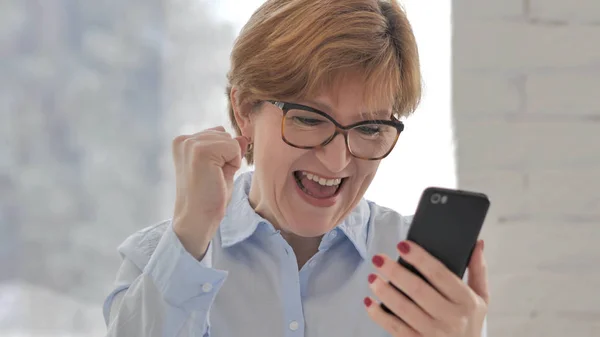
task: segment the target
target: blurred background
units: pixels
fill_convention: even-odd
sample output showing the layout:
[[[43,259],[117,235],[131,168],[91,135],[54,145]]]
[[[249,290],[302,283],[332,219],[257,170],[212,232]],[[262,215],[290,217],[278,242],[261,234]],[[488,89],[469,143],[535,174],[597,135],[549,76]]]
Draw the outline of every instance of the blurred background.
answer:
[[[170,147],[172,137],[221,124],[229,128],[224,90],[231,46],[242,25],[263,1],[257,0],[130,0],[126,1],[28,0],[0,0],[0,336],[103,336],[105,329],[100,306],[109,292],[120,261],[116,248],[130,233],[171,216],[173,201],[173,177]],[[489,318],[489,336],[531,337],[536,336],[600,336],[600,209],[600,2],[596,0],[405,0],[404,5],[413,24],[421,52],[426,94],[419,111],[406,121],[407,129],[392,155],[385,160],[366,197],[407,215],[413,212],[422,189],[431,185],[479,190],[488,194],[493,204],[484,232],[493,295]]]

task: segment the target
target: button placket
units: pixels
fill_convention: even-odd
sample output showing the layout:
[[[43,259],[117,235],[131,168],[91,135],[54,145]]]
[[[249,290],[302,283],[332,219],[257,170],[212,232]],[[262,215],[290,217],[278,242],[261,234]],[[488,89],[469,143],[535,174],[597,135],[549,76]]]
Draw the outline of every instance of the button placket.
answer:
[[[317,265],[317,261],[319,257],[320,253],[315,254],[302,268],[299,272],[299,277],[301,293],[302,297],[306,295],[309,282],[311,276],[314,271],[314,267]]]
[[[287,327],[285,336],[299,336],[304,334],[303,323],[304,316],[302,304],[301,292],[300,275],[298,270],[298,266],[294,252],[287,242],[280,235],[276,238],[281,249],[279,254],[280,258],[281,279],[283,290],[283,312]]]

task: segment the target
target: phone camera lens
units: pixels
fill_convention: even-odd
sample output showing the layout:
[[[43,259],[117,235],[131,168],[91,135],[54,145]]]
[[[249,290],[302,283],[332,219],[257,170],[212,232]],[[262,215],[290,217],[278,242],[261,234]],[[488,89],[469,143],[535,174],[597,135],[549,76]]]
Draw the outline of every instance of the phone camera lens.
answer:
[[[436,193],[431,196],[431,203],[436,204],[438,204],[441,200],[441,195]]]

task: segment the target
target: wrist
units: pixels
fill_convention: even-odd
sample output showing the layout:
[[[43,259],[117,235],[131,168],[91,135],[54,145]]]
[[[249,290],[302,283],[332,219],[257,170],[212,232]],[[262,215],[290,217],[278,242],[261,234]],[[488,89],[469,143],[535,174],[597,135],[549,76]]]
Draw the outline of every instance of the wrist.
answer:
[[[181,243],[184,249],[197,260],[200,261],[204,258],[210,244],[210,241],[204,242],[204,240],[201,241],[197,240],[190,239],[189,236],[184,235],[180,235],[177,231],[174,231],[176,235]]]

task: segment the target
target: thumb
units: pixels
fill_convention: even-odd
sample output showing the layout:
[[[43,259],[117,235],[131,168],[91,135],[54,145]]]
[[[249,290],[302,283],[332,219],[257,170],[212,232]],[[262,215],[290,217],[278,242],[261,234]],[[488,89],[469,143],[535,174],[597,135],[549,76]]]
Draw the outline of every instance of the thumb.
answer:
[[[226,162],[222,169],[225,178],[228,183],[228,185],[232,185],[235,173],[240,169],[243,159],[247,151],[249,142],[248,138],[243,136],[239,136],[234,138],[237,142],[240,148],[240,152],[241,156],[237,156],[229,162]]]
[[[250,142],[248,138],[244,136],[239,136],[235,138],[238,142],[240,146],[241,151],[241,155],[242,159],[244,158],[247,152],[248,148],[248,146]]]
[[[483,240],[479,240],[477,243],[472,255],[468,268],[469,269],[468,276],[468,284],[471,289],[479,296],[484,300],[486,304],[489,304],[489,294],[488,285],[487,266],[483,252],[484,244]]]

